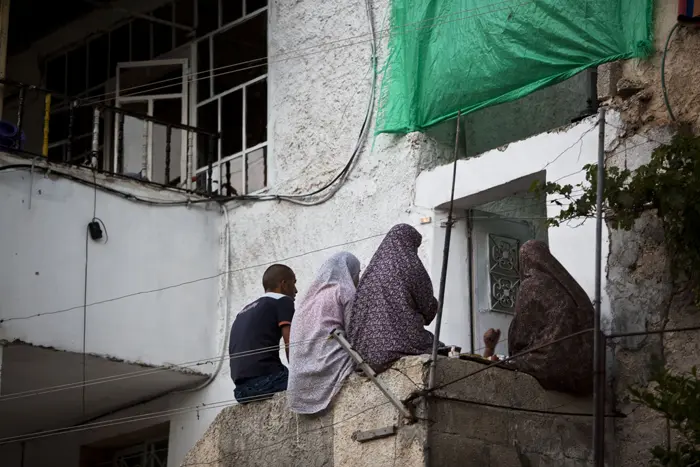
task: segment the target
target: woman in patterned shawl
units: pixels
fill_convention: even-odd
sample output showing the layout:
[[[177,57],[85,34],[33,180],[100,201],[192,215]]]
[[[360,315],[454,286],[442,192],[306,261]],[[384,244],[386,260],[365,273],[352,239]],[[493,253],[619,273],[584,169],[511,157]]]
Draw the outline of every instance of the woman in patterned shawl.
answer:
[[[418,249],[423,238],[417,230],[405,223],[393,227],[386,236],[372,258],[359,284],[354,304],[351,308],[347,326],[348,336],[354,348],[377,373],[384,371],[394,362],[404,356],[430,353],[434,336],[423,328],[434,320],[437,310],[437,301],[433,295],[433,287],[429,276],[418,256]]]
[[[590,298],[563,266],[557,261],[543,242],[530,240],[520,248],[520,270],[521,280],[516,303],[516,313],[509,329],[508,340],[509,352],[511,356],[535,346],[593,327],[594,310]],[[512,367],[535,377],[545,389],[584,395],[590,394],[593,388],[593,333],[589,332],[516,358],[512,363]]]
[[[345,309],[353,302],[360,273],[360,261],[350,253],[343,252],[334,255],[324,263],[310,287],[292,321],[290,339],[290,367],[287,398],[290,409],[299,414],[316,414],[327,407],[345,379],[355,368],[349,354],[334,340],[328,338],[334,329],[344,330]]]

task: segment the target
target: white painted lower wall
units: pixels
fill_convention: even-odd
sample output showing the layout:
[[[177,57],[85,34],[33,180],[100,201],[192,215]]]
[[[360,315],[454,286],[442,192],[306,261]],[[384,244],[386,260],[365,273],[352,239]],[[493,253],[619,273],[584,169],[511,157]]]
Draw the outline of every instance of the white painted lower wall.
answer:
[[[69,180],[55,173],[47,176],[41,170],[10,169],[0,171],[0,208],[4,221],[0,223],[0,320],[0,339],[21,341],[65,351],[82,352],[84,330],[86,353],[157,366],[211,358],[220,353],[223,328],[219,321],[221,242],[223,219],[218,209],[207,210],[201,205],[170,207],[146,205]],[[125,180],[115,181],[100,177],[97,181],[148,199],[172,201],[182,196],[158,191]],[[87,225],[94,217],[101,219],[105,236],[100,242],[87,239]],[[171,286],[205,277],[211,279],[156,292],[115,299],[127,295]],[[71,173],[92,179],[90,171],[71,169]],[[27,163],[22,159],[6,157],[4,163]],[[83,303],[107,302],[87,307],[84,322]],[[86,297],[85,284],[86,247],[88,257]],[[211,373],[213,364],[196,369]]]

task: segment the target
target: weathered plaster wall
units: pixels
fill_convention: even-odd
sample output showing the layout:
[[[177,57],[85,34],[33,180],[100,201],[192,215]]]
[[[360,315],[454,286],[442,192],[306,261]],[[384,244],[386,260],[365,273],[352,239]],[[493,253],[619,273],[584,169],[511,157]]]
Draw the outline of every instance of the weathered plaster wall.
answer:
[[[700,324],[698,309],[692,306],[687,287],[671,275],[670,262],[664,246],[664,233],[660,221],[650,212],[639,219],[630,231],[611,231],[607,276],[607,291],[610,298],[613,330],[619,332],[654,330]],[[608,156],[608,165],[634,169],[649,161],[654,148],[669,141],[675,131],[663,100],[660,69],[664,44],[676,20],[678,2],[658,1],[655,7],[655,53],[647,60],[634,60],[603,66],[599,82],[599,96],[621,112],[622,127],[608,129],[615,133],[616,140]],[[661,417],[629,401],[628,386],[646,384],[656,363],[664,363],[671,369],[683,371],[698,363],[698,332],[690,332],[627,338],[610,342],[609,355],[614,357],[611,379],[612,404],[628,417],[615,420],[615,466],[634,467],[647,464],[651,458],[649,451],[651,447],[668,443],[667,424]],[[666,60],[666,82],[670,104],[679,122],[688,123],[696,133],[700,130],[700,84],[692,78],[698,73],[697,53],[700,48],[700,31],[693,27],[681,26],[671,39]]]
[[[609,65],[604,68],[599,85],[602,97],[611,98],[613,105],[621,110],[624,120],[628,123],[630,131],[669,124],[671,120],[664,104],[661,82],[661,64],[664,46],[672,27],[676,24],[678,9],[677,1],[655,1],[654,19],[655,23],[655,53],[647,60],[629,60],[625,62]],[[696,131],[700,129],[700,83],[693,79],[697,69],[697,54],[700,49],[700,32],[695,26],[681,26],[675,32],[669,44],[665,72],[666,84],[669,94],[669,101],[677,120],[691,123]]]
[[[581,116],[586,111],[589,92],[590,74],[583,72],[566,81],[537,91],[521,99],[492,107],[486,108],[465,116],[461,120],[462,125],[460,151],[462,157],[474,157],[479,156],[493,149],[549,131],[553,128],[569,125],[574,119]],[[453,148],[455,137],[455,120],[449,120],[427,131],[428,135],[438,141],[447,148]],[[439,153],[436,158],[423,159],[422,168],[429,169],[439,165],[448,163],[452,158],[449,150],[444,153]]]
[[[351,376],[328,410],[318,416],[297,416],[287,410],[284,395],[279,395],[270,401],[226,408],[219,415],[203,437],[185,457],[182,467],[205,465],[216,467],[240,466],[245,467],[275,465],[287,466],[378,467],[397,465],[408,467],[423,467],[429,457],[430,464],[442,467],[474,467],[488,465],[503,467],[520,467],[524,465],[582,467],[590,465],[591,401],[544,391],[533,377],[504,369],[491,369],[445,387],[429,399],[427,413],[422,401],[417,402],[418,423],[407,425],[401,421],[397,411],[368,379],[357,375]],[[427,356],[403,358],[390,370],[380,375],[380,380],[402,400],[427,384]],[[483,364],[442,358],[438,363],[437,384],[452,382],[480,368]],[[397,435],[360,444],[351,438],[354,432],[381,428],[397,425]],[[550,411],[573,414],[566,416],[546,413]]]
[[[331,407],[320,414],[312,416],[296,415],[287,409],[285,395],[279,395],[269,401],[225,408],[217,417],[202,438],[186,456],[181,467],[208,465],[215,467],[241,466],[246,467],[277,465],[286,466],[336,466],[381,467],[391,465],[420,466],[424,464],[424,445],[427,425],[423,422],[408,426],[404,426],[397,411],[373,383],[366,378],[353,374],[344,384]],[[396,363],[395,370],[386,372],[379,377],[400,400],[408,397],[416,388],[414,382],[423,383],[425,358],[411,357]],[[365,443],[358,443],[351,438],[355,432],[391,426],[399,426],[398,435]]]
[[[534,378],[526,374],[499,368],[492,368],[461,380],[438,391],[429,399],[428,418],[434,422],[429,428],[431,466],[485,466],[514,467],[531,466],[582,467],[592,465],[591,437],[592,433],[592,400],[588,398],[575,398],[568,395],[544,390]],[[468,362],[452,359],[441,359],[438,364],[436,378],[438,386],[466,376],[483,367],[482,363]]]

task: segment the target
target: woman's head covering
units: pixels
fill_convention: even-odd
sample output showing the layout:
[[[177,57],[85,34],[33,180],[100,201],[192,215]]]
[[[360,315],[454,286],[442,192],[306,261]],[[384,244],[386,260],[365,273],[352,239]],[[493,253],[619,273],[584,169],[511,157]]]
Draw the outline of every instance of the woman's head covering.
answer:
[[[327,339],[334,329],[344,330],[344,320],[345,308],[351,304],[355,295],[355,285],[360,273],[360,262],[353,254],[342,252],[332,256],[322,265],[293,318],[291,327],[290,368],[287,397],[290,408],[297,413],[308,414],[318,413],[326,408],[344,380],[352,371],[354,366],[348,353],[343,350],[335,340]]]
[[[422,237],[416,229],[406,224],[398,224],[389,231],[373,256],[360,281],[355,302],[350,310],[347,321],[348,335],[353,346],[372,367],[379,371],[403,356],[421,354],[429,351],[432,345],[432,335],[423,328],[434,319],[437,307],[430,278],[418,255]]]
[[[548,246],[544,242],[535,240],[530,240],[523,245],[520,249],[520,270],[521,282],[538,274],[542,274],[546,275],[558,283],[571,297],[578,306],[591,306],[591,300],[576,281],[564,267],[551,253]]]
[[[359,280],[361,266],[360,262],[355,256],[348,252],[340,252],[332,256],[322,265],[307,292],[302,302],[302,309],[306,300],[311,299],[322,290],[329,287],[337,287],[339,291],[343,295],[345,303],[353,298],[356,289],[355,285]]]
[[[422,235],[413,227],[407,224],[398,224],[390,229],[376,251],[368,267],[368,271],[376,264],[380,264],[388,262],[400,263],[404,264],[409,263],[414,264],[416,260],[419,261],[417,253],[422,241]]]

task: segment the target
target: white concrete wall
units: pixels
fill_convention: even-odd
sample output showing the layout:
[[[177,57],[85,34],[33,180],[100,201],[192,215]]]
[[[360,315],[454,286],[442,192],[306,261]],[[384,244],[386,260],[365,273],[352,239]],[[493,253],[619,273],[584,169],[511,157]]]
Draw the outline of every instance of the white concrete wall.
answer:
[[[5,320],[0,326],[0,339],[20,340],[36,345],[78,352],[83,350],[83,312],[87,225],[95,215],[105,223],[108,242],[87,240],[88,256],[87,304],[215,275],[220,272],[220,232],[223,222],[218,210],[205,210],[203,206],[187,207],[148,206],[54,175],[47,177],[37,171],[32,178],[29,170],[0,170],[0,210],[5,220],[0,223],[0,318]],[[219,301],[220,280],[215,278],[158,292],[138,295],[88,307],[86,317],[86,352],[152,365],[175,364],[214,357],[220,352],[221,340]],[[136,188],[138,196],[157,199],[158,193],[152,189]],[[12,320],[73,307],[77,309],[26,319]],[[213,364],[196,368],[203,371],[212,371]],[[121,181],[122,188],[137,184]]]
[[[455,194],[456,204],[462,208],[473,207],[485,202],[483,196],[475,196],[497,187],[502,187],[487,195],[486,201],[490,202],[513,194],[506,185],[527,176],[546,170],[546,181],[575,185],[586,180],[582,165],[598,162],[598,130],[595,126],[597,117],[591,117],[567,129],[544,133],[522,141],[510,144],[505,150],[495,149],[475,158],[458,161]],[[465,281],[468,259],[465,221],[459,221],[452,236],[452,247],[448,267],[447,284],[441,340],[446,343],[458,345],[470,349],[471,333],[468,325],[470,289]],[[595,220],[591,219],[581,225],[581,221],[572,221],[548,230],[548,241],[551,252],[573,276],[593,299],[595,288]],[[449,164],[420,174],[416,181],[416,205],[424,209],[439,208],[434,218],[447,218],[444,204],[449,203],[453,166]],[[445,229],[437,222],[433,222],[425,235],[432,244],[429,270],[436,286],[440,275]],[[608,230],[604,225],[602,249],[602,273],[604,278],[609,247]],[[547,206],[547,216],[555,217],[562,208],[551,202],[561,196],[549,196]],[[602,314],[606,322],[610,317],[610,305],[607,295],[603,291]],[[617,131],[608,126],[606,134],[606,145],[612,144]],[[618,114],[611,113],[607,119],[617,127],[621,126]],[[476,350],[482,347],[481,336],[476,336]]]

